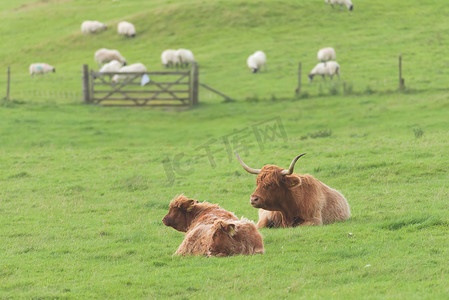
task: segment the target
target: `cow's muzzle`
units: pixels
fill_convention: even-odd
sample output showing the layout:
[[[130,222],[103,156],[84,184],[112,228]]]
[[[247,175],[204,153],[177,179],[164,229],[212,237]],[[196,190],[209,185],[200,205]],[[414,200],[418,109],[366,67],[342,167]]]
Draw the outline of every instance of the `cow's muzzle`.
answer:
[[[259,208],[260,202],[260,198],[258,196],[252,195],[250,198],[250,203],[253,207],[258,208]]]

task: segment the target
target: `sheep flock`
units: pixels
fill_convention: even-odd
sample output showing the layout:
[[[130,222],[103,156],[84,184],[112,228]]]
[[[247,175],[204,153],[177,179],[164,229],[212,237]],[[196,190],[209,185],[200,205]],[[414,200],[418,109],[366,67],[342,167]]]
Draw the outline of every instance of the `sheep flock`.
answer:
[[[146,66],[139,62],[127,66],[127,61],[123,55],[118,50],[114,49],[100,48],[94,54],[94,60],[98,65],[100,73],[143,73],[147,72]],[[316,75],[322,76],[323,80],[326,76],[332,79],[335,75],[340,77],[340,66],[336,61],[336,51],[331,47],[319,49],[317,54],[317,58],[320,62],[316,65],[308,75],[310,83]],[[163,67],[168,68],[186,68],[197,62],[191,50],[183,48],[178,49],[167,49],[162,51],[160,58]],[[247,58],[247,66],[253,74],[262,71],[267,71],[267,56],[264,51],[258,50],[251,54]],[[82,22],[81,27],[81,32],[85,35],[97,35],[107,30],[108,26],[104,23],[96,20],[87,20]],[[136,28],[132,23],[125,21],[120,21],[117,26],[118,35],[135,38],[136,34]],[[45,74],[51,72],[55,72],[55,68],[47,63],[32,63],[29,67],[30,76],[37,74]],[[345,5],[350,12],[354,9],[351,0],[325,0],[325,5],[340,5],[340,9]],[[115,74],[112,78],[112,82],[118,82],[130,77],[130,76]]]

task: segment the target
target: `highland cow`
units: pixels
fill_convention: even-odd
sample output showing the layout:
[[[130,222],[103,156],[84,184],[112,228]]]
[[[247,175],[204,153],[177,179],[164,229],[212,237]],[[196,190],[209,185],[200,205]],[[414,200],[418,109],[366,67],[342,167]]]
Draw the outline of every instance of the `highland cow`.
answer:
[[[309,174],[294,174],[293,170],[296,162],[304,153],[296,157],[292,162],[288,170],[286,170],[274,165],[267,165],[260,169],[254,169],[247,166],[236,153],[238,159],[243,168],[248,172],[252,174],[258,174],[256,191],[250,196],[250,204],[254,207],[259,209],[259,220],[257,224],[257,228],[270,227],[292,227],[296,226],[329,224],[337,221],[341,221],[350,218],[350,213],[349,206],[344,196],[338,191],[329,187]]]
[[[197,200],[189,199],[183,195],[181,195],[176,197],[170,202],[168,214],[162,220],[164,224],[182,232],[187,232],[193,230],[196,226],[200,225],[214,224],[215,221],[219,219],[230,220],[239,220],[234,214],[223,209],[217,205],[206,202],[201,203]]]
[[[175,253],[178,255],[205,255],[209,257],[214,256],[219,257],[237,255],[243,255],[264,254],[263,240],[254,223],[245,219],[239,220],[217,220],[212,224],[200,224],[191,230],[187,232],[185,238]]]
[[[208,256],[228,256],[238,254],[250,255],[255,254],[264,254],[264,249],[262,237],[253,222],[243,218],[238,221],[229,221],[219,220],[215,221],[212,230],[213,233],[208,251]]]
[[[254,224],[244,219],[240,220],[232,213],[225,210],[216,205],[205,202],[201,203],[196,200],[190,199],[181,194],[170,202],[169,212],[162,220],[164,224],[182,232],[186,232],[185,238],[174,254],[181,255],[192,255],[225,256],[239,254],[250,254],[263,253],[263,245],[262,238],[258,232]]]

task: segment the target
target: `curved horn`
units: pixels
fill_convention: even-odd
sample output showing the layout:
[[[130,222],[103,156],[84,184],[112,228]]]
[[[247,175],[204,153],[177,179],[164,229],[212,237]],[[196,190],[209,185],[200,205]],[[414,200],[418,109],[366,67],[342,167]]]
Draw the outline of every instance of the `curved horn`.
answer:
[[[251,168],[244,163],[241,159],[237,153],[237,152],[234,153],[236,154],[238,161],[239,159],[239,162],[244,169],[249,173],[254,174],[259,174],[261,170],[259,169],[255,169]]]
[[[282,171],[282,175],[290,175],[294,172],[293,171],[295,164],[299,158],[305,155],[307,153],[302,153],[304,154],[301,154],[294,158],[290,165],[288,170],[284,170]]]

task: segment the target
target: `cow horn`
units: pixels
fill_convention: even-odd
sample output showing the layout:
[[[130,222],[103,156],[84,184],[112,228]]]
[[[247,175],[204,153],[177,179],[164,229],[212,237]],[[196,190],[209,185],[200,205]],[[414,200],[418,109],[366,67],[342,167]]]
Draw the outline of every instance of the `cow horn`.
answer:
[[[282,171],[282,175],[291,175],[293,172],[295,164],[299,158],[305,155],[307,153],[302,153],[304,154],[301,154],[294,158],[290,165],[288,170],[284,170]]]
[[[251,168],[244,163],[241,159],[237,153],[236,151],[235,153],[241,165],[248,173],[255,174],[259,174],[261,170],[259,169],[255,169]]]

